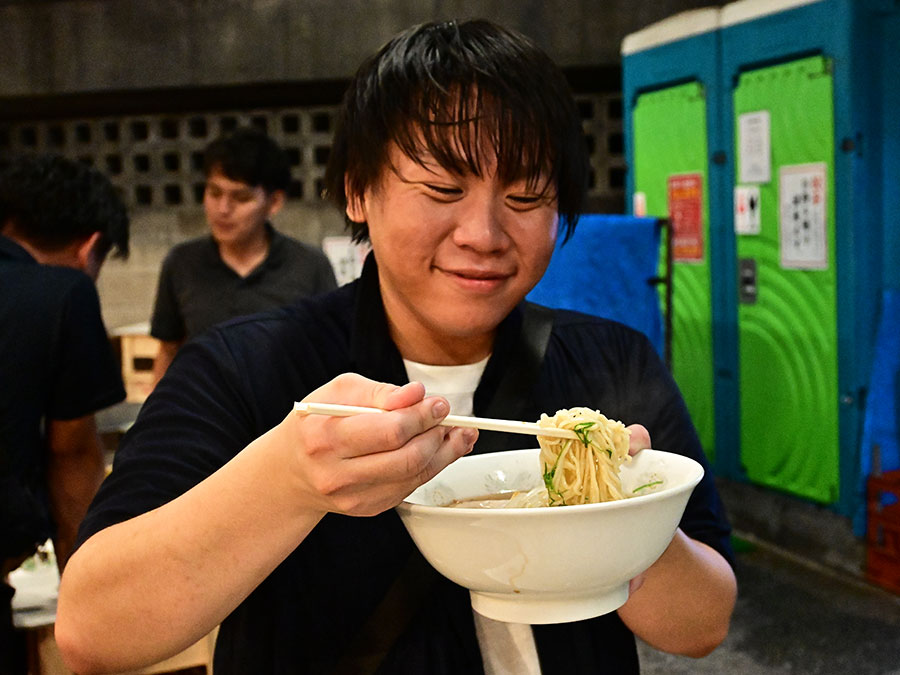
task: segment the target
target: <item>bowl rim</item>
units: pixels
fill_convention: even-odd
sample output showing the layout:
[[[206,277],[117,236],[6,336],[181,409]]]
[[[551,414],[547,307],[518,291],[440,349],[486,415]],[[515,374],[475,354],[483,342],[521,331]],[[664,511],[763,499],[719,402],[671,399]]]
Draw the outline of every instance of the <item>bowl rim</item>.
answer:
[[[490,517],[511,517],[525,513],[533,513],[535,517],[552,517],[561,512],[576,514],[629,508],[636,503],[645,503],[674,496],[686,491],[692,491],[705,475],[705,469],[697,460],[679,453],[648,448],[640,452],[649,452],[670,456],[676,456],[686,461],[695,474],[681,484],[642,495],[638,495],[618,500],[586,504],[575,504],[556,507],[517,507],[499,508],[461,507],[450,508],[443,506],[408,501],[408,497],[395,507],[401,513],[418,514],[441,513],[445,517],[470,517],[475,513]],[[533,448],[516,450],[502,451],[467,456],[472,459],[484,457],[490,454],[507,453],[531,453],[540,450]],[[423,485],[438,478],[439,473]]]

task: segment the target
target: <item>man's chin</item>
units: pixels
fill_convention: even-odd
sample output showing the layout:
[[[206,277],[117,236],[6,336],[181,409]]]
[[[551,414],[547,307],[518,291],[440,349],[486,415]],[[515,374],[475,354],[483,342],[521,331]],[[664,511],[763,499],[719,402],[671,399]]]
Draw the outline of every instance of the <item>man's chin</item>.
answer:
[[[214,230],[211,230],[210,233],[214,241],[219,245],[228,245],[233,243],[234,237],[229,235],[231,233]]]

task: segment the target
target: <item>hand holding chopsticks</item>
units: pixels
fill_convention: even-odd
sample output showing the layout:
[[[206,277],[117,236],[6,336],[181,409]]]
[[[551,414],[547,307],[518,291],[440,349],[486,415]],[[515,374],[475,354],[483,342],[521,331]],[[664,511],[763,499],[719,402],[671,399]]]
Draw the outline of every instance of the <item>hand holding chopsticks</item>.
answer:
[[[439,425],[451,427],[465,427],[496,431],[549,437],[578,439],[573,430],[551,427],[541,427],[538,423],[455,415],[450,414]],[[382,413],[387,411],[378,408],[309,402],[297,402],[294,407],[294,411],[304,414],[316,414],[336,416],[349,416],[363,414]]]

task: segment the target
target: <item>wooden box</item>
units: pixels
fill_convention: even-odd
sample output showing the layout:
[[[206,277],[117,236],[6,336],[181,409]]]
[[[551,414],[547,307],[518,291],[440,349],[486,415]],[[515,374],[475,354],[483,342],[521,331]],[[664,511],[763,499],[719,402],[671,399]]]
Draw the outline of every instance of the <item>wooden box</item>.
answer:
[[[159,341],[143,332],[132,332],[122,331],[115,336],[119,343],[121,358],[122,375],[126,391],[126,401],[140,403],[146,399],[153,387],[153,364],[159,348]]]

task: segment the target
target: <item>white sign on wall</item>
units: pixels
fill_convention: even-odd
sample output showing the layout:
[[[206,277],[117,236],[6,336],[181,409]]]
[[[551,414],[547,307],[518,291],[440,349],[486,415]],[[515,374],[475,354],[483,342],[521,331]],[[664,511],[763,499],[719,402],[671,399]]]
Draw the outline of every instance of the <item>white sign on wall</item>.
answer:
[[[779,172],[779,200],[780,204],[779,221],[781,260],[782,267],[804,269],[827,269],[827,167],[825,163],[808,164],[781,166]]]
[[[768,183],[771,179],[771,156],[770,113],[766,110],[740,114],[738,120],[739,148],[739,183]]]
[[[734,192],[734,225],[736,234],[749,235],[759,234],[761,230],[760,199],[760,190],[758,186],[736,186]]]
[[[337,282],[339,286],[354,280],[360,276],[364,260],[370,249],[370,244],[357,244],[353,242],[350,236],[328,236],[323,238],[322,247],[332,266]]]
[[[632,212],[635,217],[644,217],[647,213],[646,194],[643,192],[635,192],[633,195]]]

